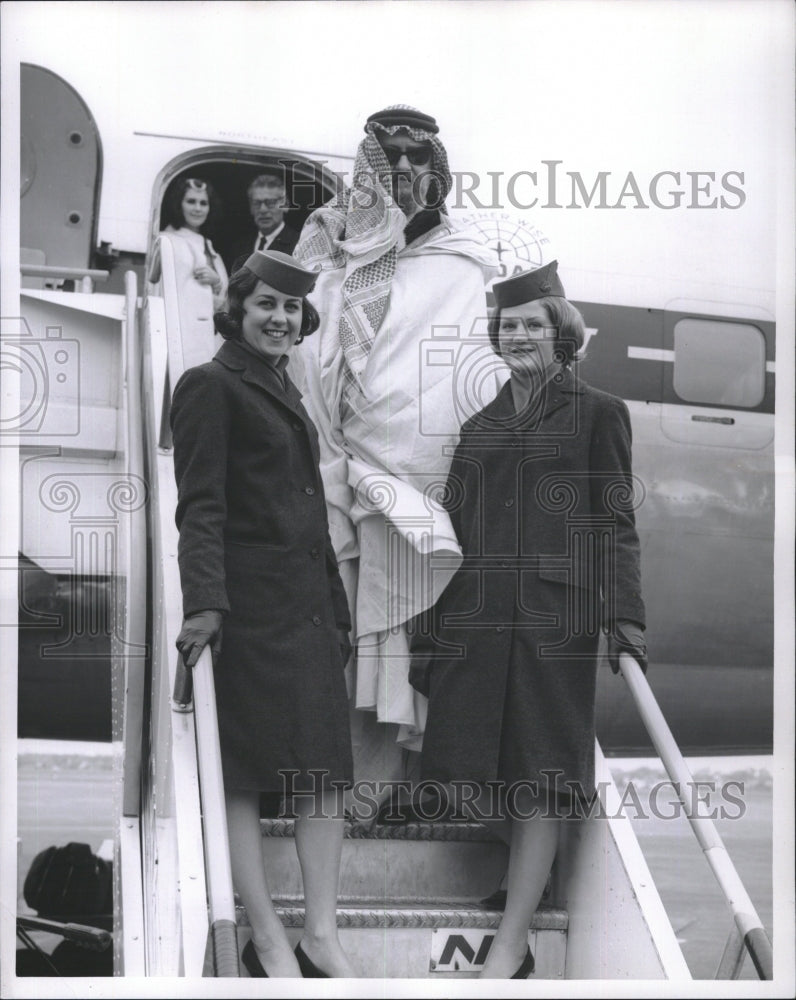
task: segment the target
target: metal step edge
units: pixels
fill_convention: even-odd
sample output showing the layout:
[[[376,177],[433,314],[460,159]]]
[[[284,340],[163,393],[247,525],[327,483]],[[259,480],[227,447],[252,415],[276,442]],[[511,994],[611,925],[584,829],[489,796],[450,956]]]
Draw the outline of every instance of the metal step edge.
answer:
[[[346,820],[344,838],[351,840],[381,840],[422,842],[437,841],[463,841],[504,843],[483,824],[465,821],[413,822],[389,824],[367,824]],[[292,838],[294,834],[295,820],[280,818],[263,818],[260,822],[263,837],[273,837]]]
[[[462,901],[431,900],[406,902],[366,900],[341,900],[337,909],[337,928],[357,929],[392,928],[420,929],[444,927],[449,928],[498,928],[503,912],[485,909],[476,903]],[[568,911],[552,907],[540,906],[531,920],[530,930],[567,932],[568,927]],[[301,929],[304,925],[304,912],[303,899],[274,899],[274,907],[284,927]],[[249,926],[244,907],[237,905],[237,922],[239,927]]]

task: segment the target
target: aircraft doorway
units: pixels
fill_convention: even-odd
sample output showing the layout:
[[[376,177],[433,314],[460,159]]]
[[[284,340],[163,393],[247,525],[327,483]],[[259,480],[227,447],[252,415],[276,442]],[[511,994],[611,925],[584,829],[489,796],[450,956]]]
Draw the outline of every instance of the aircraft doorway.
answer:
[[[334,196],[341,182],[336,174],[324,167],[323,161],[316,163],[287,152],[269,151],[261,153],[231,147],[197,150],[168,164],[159,175],[153,194],[152,231],[150,235],[150,248],[167,223],[165,203],[168,192],[181,181],[189,178],[210,183],[214,195],[211,214],[200,232],[208,237],[229,271],[241,247],[255,247],[257,230],[249,205],[248,188],[252,181],[263,175],[284,180],[286,205],[283,218],[285,228],[299,234],[309,214]]]

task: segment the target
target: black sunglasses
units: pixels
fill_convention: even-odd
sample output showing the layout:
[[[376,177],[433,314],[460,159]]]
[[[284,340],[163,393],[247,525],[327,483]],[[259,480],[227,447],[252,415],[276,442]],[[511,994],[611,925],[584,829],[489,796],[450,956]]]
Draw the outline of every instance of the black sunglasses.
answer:
[[[386,157],[391,166],[396,166],[404,154],[412,166],[420,166],[424,165],[430,161],[432,153],[431,145],[427,146],[411,147],[407,149],[403,149],[399,147],[387,146],[382,147]]]

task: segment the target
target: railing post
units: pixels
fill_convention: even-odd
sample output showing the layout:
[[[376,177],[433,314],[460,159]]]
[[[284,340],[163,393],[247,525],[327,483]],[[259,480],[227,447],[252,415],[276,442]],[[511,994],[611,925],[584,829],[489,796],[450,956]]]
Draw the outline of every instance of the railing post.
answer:
[[[621,672],[630,689],[645,726],[673,784],[686,815],[732,913],[738,931],[751,957],[760,979],[773,980],[773,957],[771,944],[760,919],[716,828],[711,819],[698,815],[698,807],[686,790],[693,785],[693,777],[680,751],[640,666],[632,656],[621,652],[619,659]]]
[[[237,977],[239,973],[236,926],[236,913],[232,880],[222,768],[218,735],[217,715],[211,649],[206,645],[193,669],[193,697],[203,819],[205,866],[208,891],[215,975],[219,977]],[[174,704],[175,711],[185,711],[187,706]],[[175,683],[175,694],[179,683],[179,670]]]

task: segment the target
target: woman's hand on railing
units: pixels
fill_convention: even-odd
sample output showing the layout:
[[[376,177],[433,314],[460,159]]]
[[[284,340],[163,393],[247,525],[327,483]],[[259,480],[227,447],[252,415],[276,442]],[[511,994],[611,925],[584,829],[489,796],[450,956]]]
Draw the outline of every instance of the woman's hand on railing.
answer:
[[[205,610],[188,616],[184,619],[182,628],[176,640],[177,647],[181,654],[186,667],[191,668],[196,664],[202,651],[206,645],[210,644],[214,665],[220,653],[222,645],[222,636],[223,614],[216,610]]]
[[[620,620],[615,623],[614,631],[608,635],[608,655],[609,663],[614,674],[618,673],[620,668],[619,657],[621,653],[628,653],[637,661],[645,675],[648,666],[646,645],[643,627],[636,622],[624,620]]]

